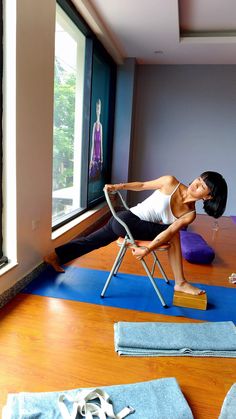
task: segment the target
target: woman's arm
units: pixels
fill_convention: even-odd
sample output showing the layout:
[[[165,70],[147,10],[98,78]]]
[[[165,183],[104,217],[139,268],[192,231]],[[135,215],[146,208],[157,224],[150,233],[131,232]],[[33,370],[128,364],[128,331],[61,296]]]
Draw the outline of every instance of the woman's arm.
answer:
[[[128,183],[110,184],[106,184],[104,188],[108,191],[126,190],[137,191],[148,190],[152,190],[161,189],[164,185],[173,183],[173,184],[177,182],[176,178],[172,176],[168,175],[160,177],[154,180],[143,182],[132,182]]]
[[[135,257],[140,260],[141,259],[152,251],[156,249],[160,246],[164,244],[168,243],[175,234],[180,231],[180,229],[185,227],[192,223],[196,217],[195,211],[194,213],[188,214],[184,216],[177,220],[172,224],[165,230],[159,234],[149,243],[148,247],[144,248],[139,247],[135,248],[132,249],[132,252]]]

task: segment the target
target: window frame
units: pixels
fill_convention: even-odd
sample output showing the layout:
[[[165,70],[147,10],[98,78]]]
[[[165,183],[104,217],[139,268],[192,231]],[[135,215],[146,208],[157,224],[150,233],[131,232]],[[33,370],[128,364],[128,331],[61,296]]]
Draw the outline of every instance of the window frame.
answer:
[[[116,75],[116,64],[86,23],[70,0],[57,0],[57,3],[83,34],[86,38],[85,45],[85,70],[83,107],[82,130],[82,144],[81,167],[81,183],[87,186],[81,190],[81,202],[82,210],[75,210],[68,216],[64,217],[56,224],[52,226],[52,232],[63,226],[105,200],[103,195],[88,204],[88,191],[89,179],[88,175],[89,169],[90,147],[91,125],[90,127],[91,105],[93,56],[95,51],[101,55],[104,61],[109,65],[111,72],[111,78],[109,88],[109,109],[110,109],[108,121],[108,152],[110,156],[107,173],[107,182],[109,182],[111,178],[112,158],[112,152],[114,125],[115,97]]]
[[[3,118],[3,1],[1,0],[0,3],[0,44],[1,42],[0,51],[0,81],[1,85],[0,90],[0,111],[1,123],[0,144],[0,209],[1,213],[0,222],[0,235],[1,233],[0,242],[0,260],[3,256],[3,236],[2,232],[3,226],[2,218],[3,214],[3,193],[2,189],[3,185],[3,127],[2,122]]]

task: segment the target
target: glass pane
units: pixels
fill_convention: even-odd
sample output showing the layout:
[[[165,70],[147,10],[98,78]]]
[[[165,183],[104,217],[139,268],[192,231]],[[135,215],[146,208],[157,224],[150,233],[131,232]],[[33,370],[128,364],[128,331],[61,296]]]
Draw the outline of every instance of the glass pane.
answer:
[[[81,150],[82,128],[83,97],[84,71],[85,37],[61,9],[57,6],[57,16],[55,40],[55,64],[54,87],[54,122],[53,145],[53,184],[52,207],[52,224],[54,226],[82,209],[80,200],[81,180]]]
[[[91,133],[90,138],[90,151],[89,174],[88,203],[90,203],[103,195],[103,188],[109,176],[108,170],[111,164],[110,160],[112,155],[108,154],[111,148],[109,141],[111,141],[109,138],[109,104],[110,92],[111,70],[109,64],[105,61],[96,53],[94,53],[93,60],[92,92],[90,130]]]
[[[3,100],[2,84],[3,70],[3,35],[2,28],[1,26],[0,33],[0,43],[1,41],[0,49],[0,80],[1,84],[0,91],[0,115],[1,121],[0,142],[0,259],[3,255],[2,248],[2,212],[3,208],[2,197],[2,139],[3,141],[2,135],[3,131],[2,120]],[[3,5],[1,0],[0,5],[0,21],[2,25],[3,19]]]

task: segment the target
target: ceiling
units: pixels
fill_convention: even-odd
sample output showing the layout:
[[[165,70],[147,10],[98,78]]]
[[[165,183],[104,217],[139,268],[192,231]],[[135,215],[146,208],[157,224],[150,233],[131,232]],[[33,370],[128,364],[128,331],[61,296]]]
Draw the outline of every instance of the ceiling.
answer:
[[[117,63],[122,63],[123,59],[129,57],[135,57],[139,64],[236,64],[236,0],[230,0],[96,0],[72,0],[77,8]]]

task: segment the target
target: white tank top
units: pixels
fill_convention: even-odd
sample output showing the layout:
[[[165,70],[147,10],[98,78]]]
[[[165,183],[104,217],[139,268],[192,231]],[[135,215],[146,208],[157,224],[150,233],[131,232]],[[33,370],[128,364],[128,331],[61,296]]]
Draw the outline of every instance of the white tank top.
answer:
[[[131,208],[130,207],[130,211],[140,218],[141,220],[148,221],[165,224],[171,224],[178,219],[174,216],[171,209],[171,198],[174,193],[178,188],[180,184],[180,182],[175,188],[169,196],[163,193],[158,189],[152,193],[149,197],[142,202]]]

